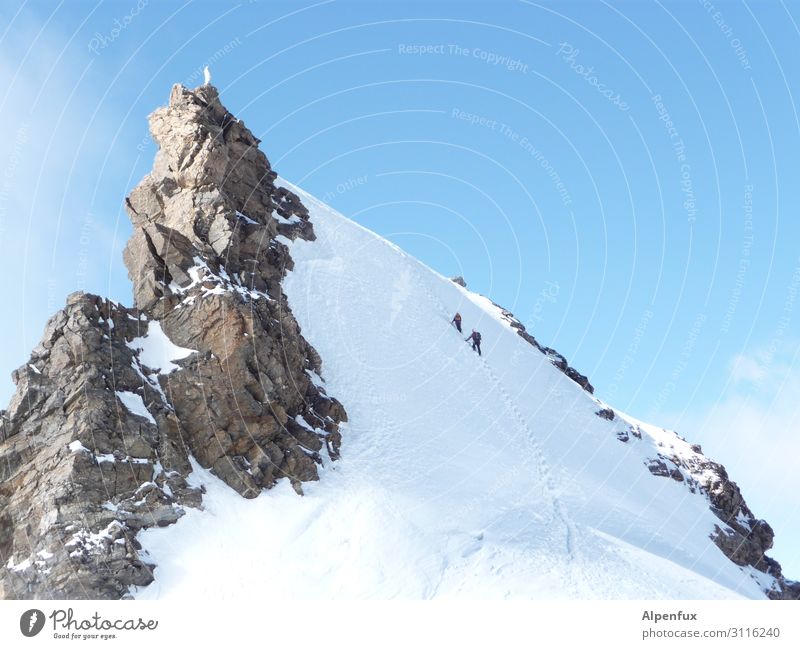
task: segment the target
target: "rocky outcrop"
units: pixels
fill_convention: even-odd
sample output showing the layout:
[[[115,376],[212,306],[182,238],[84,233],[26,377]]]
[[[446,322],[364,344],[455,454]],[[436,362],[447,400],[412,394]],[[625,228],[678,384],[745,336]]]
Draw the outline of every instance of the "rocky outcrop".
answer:
[[[336,458],[339,446],[338,422],[346,417],[341,405],[317,387],[321,359],[301,335],[281,288],[281,280],[292,262],[284,241],[295,238],[314,239],[313,227],[298,196],[274,183],[276,177],[253,135],[220,104],[215,87],[203,86],[194,91],[175,85],[168,106],[156,111],[150,118],[152,135],[160,147],[152,171],[131,193],[127,206],[135,231],[124,252],[137,307],[152,315],[174,343],[198,350],[192,370],[172,375],[165,389],[181,425],[186,443],[194,457],[244,496],[253,496],[284,476],[300,491],[300,482],[316,479],[322,452]]]
[[[501,312],[503,317],[512,328],[516,330],[517,334],[530,344],[547,356],[551,363],[567,376],[590,394],[594,394],[594,388],[589,381],[587,377],[579,372],[569,365],[565,357],[553,349],[542,345],[527,331],[525,327],[511,312],[496,304],[495,305]]]
[[[705,457],[696,444],[691,453],[670,457],[671,463],[686,476],[690,491],[697,489],[708,497],[711,510],[723,524],[716,526],[710,536],[723,553],[739,566],[750,566],[773,578],[773,583],[766,593],[772,599],[800,599],[800,583],[785,579],[780,563],[765,554],[773,547],[774,533],[767,521],[756,518],[745,501],[737,484],[731,480],[724,466]]]
[[[599,417],[605,419],[612,422],[615,418],[615,414],[612,408],[603,408],[595,413]]]
[[[0,552],[4,563],[0,571],[0,596],[4,598],[111,598],[123,596],[131,585],[142,585],[152,581],[152,568],[139,556],[135,533],[143,527],[173,523],[183,514],[183,506],[199,506],[202,494],[184,480],[191,470],[179,433],[179,423],[153,378],[148,377],[129,343],[148,330],[148,322],[137,313],[97,297],[78,293],[69,297],[66,307],[51,319],[28,364],[13,373],[18,388],[3,418],[4,441],[0,446]]]
[[[301,494],[303,482],[318,479],[317,466],[338,457],[340,440],[339,424],[347,418],[341,403],[326,394],[321,378],[321,359],[301,334],[280,284],[292,261],[285,243],[294,238],[314,239],[313,226],[298,196],[279,186],[257,139],[220,104],[216,89],[207,85],[193,91],[175,85],[168,105],[151,114],[149,127],[160,148],[152,170],[132,192],[125,203],[135,229],[123,255],[133,284],[135,308],[129,309],[93,295],[75,294],[49,322],[28,363],[13,374],[18,388],[7,410],[0,413],[0,598],[118,598],[153,580],[153,571],[135,538],[139,529],[173,524],[187,508],[201,506],[202,492],[191,484],[192,461],[206,467],[247,498],[285,478]]]
[[[691,444],[675,433],[668,433],[673,439],[668,443],[662,441],[657,444],[662,450],[645,462],[647,469],[655,476],[668,478],[685,484],[691,493],[701,494],[707,498],[711,510],[720,521],[710,533],[710,537],[721,551],[732,561],[742,567],[751,567],[764,574],[765,578],[758,581],[770,599],[800,599],[800,583],[785,578],[780,564],[765,553],[773,547],[774,533],[770,525],[765,521],[756,517],[747,505],[738,485],[731,480],[724,466],[704,456],[700,445]],[[631,425],[616,432],[617,438],[627,444],[632,436],[642,441],[642,432],[638,425]],[[596,414],[610,412],[613,417],[603,417],[614,422],[613,411],[609,408],[604,408]]]

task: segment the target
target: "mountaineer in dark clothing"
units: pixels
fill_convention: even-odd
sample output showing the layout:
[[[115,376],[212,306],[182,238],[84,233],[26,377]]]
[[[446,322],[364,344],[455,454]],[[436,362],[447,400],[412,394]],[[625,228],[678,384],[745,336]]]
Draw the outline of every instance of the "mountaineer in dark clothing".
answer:
[[[451,321],[455,326],[459,332],[460,334],[462,331],[461,325],[462,319],[461,314],[457,312],[454,317]]]
[[[473,329],[471,335],[464,341],[472,341],[472,347],[473,351],[477,351],[478,354],[481,355],[480,342],[481,344],[481,334]]]

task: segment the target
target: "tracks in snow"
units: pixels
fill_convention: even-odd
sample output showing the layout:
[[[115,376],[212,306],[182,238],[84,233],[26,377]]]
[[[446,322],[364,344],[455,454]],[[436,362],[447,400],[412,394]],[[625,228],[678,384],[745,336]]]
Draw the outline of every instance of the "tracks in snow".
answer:
[[[552,520],[559,522],[564,531],[564,538],[563,543],[567,556],[571,560],[576,557],[576,549],[575,542],[577,535],[575,526],[558,496],[558,488],[553,473],[535,434],[526,421],[503,384],[501,379],[482,356],[475,355],[477,361],[502,399],[506,411],[514,418],[526,435],[531,448],[530,455],[535,461],[552,507]],[[446,319],[451,317],[447,309],[429,287],[421,273],[417,271],[416,275],[420,286],[428,298]]]

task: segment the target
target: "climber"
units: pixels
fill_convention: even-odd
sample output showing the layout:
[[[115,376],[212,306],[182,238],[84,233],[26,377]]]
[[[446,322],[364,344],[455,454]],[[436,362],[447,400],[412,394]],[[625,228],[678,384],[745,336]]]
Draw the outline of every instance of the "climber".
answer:
[[[457,312],[454,317],[451,321],[452,324],[454,324],[460,334],[462,331],[461,325],[462,319],[461,314]]]
[[[477,351],[479,355],[482,355],[480,347],[481,339],[481,334],[473,329],[471,335],[464,341],[472,341],[472,347],[473,351]]]

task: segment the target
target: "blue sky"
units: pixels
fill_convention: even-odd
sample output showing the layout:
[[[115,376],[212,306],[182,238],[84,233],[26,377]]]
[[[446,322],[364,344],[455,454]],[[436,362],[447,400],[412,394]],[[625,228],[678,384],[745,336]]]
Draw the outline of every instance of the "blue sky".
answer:
[[[447,275],[463,274],[469,286],[511,309],[541,341],[558,349],[593,380],[598,395],[628,413],[677,430],[727,466],[756,513],[777,529],[776,555],[790,577],[800,578],[800,507],[796,493],[798,389],[799,186],[796,180],[800,127],[795,97],[800,73],[793,59],[800,35],[800,9],[783,3],[690,1],[676,2],[307,2],[10,2],[0,7],[0,263],[6,287],[6,316],[0,323],[0,401],[6,402],[14,388],[8,377],[38,341],[45,321],[74,289],[90,290],[130,304],[130,287],[120,255],[130,229],[121,205],[126,194],[150,168],[155,149],[148,136],[146,115],[166,101],[173,82],[198,85],[207,62],[226,105],[252,128],[277,171]]]

